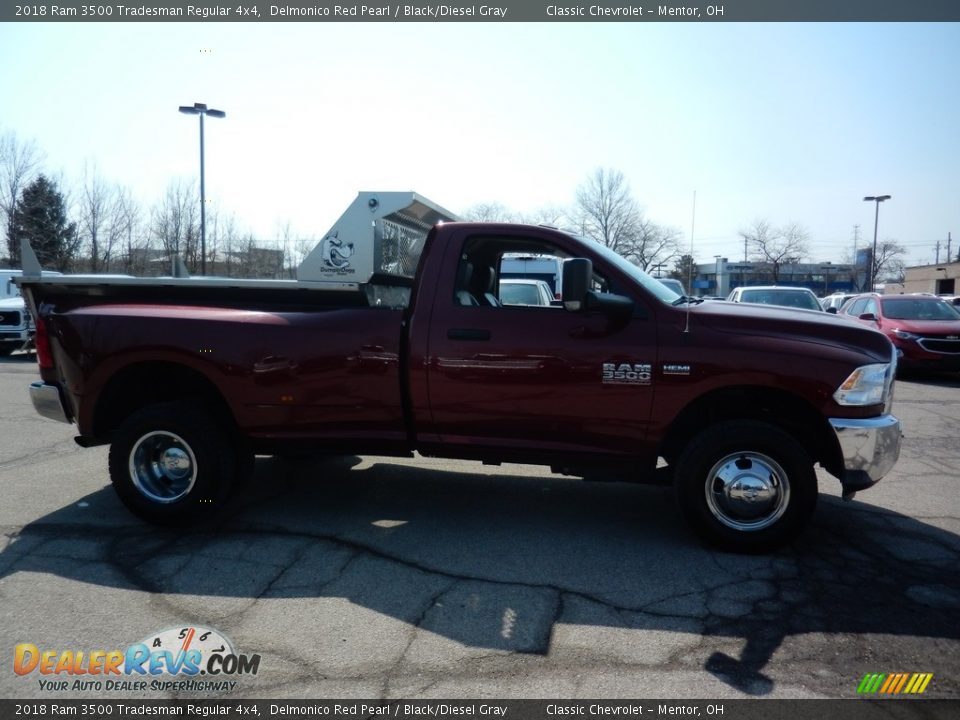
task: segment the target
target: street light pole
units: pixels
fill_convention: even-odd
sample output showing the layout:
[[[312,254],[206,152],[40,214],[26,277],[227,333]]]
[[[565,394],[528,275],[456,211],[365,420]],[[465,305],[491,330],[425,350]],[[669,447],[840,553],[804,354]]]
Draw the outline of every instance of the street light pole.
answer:
[[[225,118],[225,112],[213,109],[208,109],[207,105],[202,103],[196,103],[192,106],[180,106],[179,111],[184,114],[199,115],[199,121],[200,135],[199,139],[200,151],[200,198],[201,202],[200,211],[201,247],[201,274],[206,275],[206,252],[205,229],[205,185],[204,120],[206,115],[217,118]]]
[[[875,210],[875,220],[873,246],[870,262],[870,270],[869,277],[868,292],[873,292],[876,282],[876,266],[877,235],[879,204],[882,202],[891,198],[891,195],[881,195],[879,196],[867,196],[862,199],[865,201],[873,201],[876,203]]]

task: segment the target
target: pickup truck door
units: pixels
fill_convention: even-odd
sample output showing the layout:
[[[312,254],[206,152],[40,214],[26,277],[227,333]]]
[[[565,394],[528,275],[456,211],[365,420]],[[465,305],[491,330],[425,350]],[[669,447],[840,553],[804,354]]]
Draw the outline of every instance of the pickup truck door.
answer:
[[[640,454],[651,414],[653,369],[657,363],[656,325],[652,311],[639,305],[634,317],[618,321],[598,312],[571,313],[561,307],[503,306],[467,306],[458,304],[452,284],[442,282],[437,285],[425,359],[431,423],[439,443],[531,450]]]

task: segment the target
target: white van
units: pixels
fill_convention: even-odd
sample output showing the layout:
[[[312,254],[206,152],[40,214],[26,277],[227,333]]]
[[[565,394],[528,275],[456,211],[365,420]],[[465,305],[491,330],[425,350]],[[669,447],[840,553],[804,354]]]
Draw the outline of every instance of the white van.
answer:
[[[499,275],[500,279],[522,279],[541,280],[547,283],[556,301],[562,299],[562,258],[550,255],[526,255],[514,253],[507,253],[502,256]]]

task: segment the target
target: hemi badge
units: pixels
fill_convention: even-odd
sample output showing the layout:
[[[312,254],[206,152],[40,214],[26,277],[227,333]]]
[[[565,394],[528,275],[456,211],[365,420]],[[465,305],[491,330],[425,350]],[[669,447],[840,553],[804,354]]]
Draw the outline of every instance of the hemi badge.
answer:
[[[690,365],[682,364],[664,364],[662,367],[662,371],[664,375],[691,375],[691,369]]]

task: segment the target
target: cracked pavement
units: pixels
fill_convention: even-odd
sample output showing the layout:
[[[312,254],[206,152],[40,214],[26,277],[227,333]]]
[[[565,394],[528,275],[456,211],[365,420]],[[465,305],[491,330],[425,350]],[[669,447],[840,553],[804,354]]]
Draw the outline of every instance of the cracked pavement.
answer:
[[[702,547],[683,524],[669,489],[563,478],[531,466],[359,457],[297,460],[258,459],[255,479],[217,526],[177,532],[142,525],[124,510],[109,486],[105,448],[83,450],[72,443],[73,428],[37,417],[29,403],[27,387],[37,374],[31,359],[17,355],[0,362],[0,391],[5,399],[0,428],[0,661],[0,698],[114,697],[104,692],[41,691],[37,673],[21,678],[11,671],[14,645],[28,641],[45,650],[117,650],[167,628],[201,626],[220,630],[241,653],[262,655],[258,675],[238,676],[233,698],[850,698],[866,672],[933,672],[927,697],[960,698],[960,439],[960,376],[899,381],[895,408],[906,432],[900,462],[881,484],[844,504],[836,480],[819,471],[821,495],[813,526],[794,547],[766,557],[722,554]],[[169,696],[148,690],[139,697]]]

